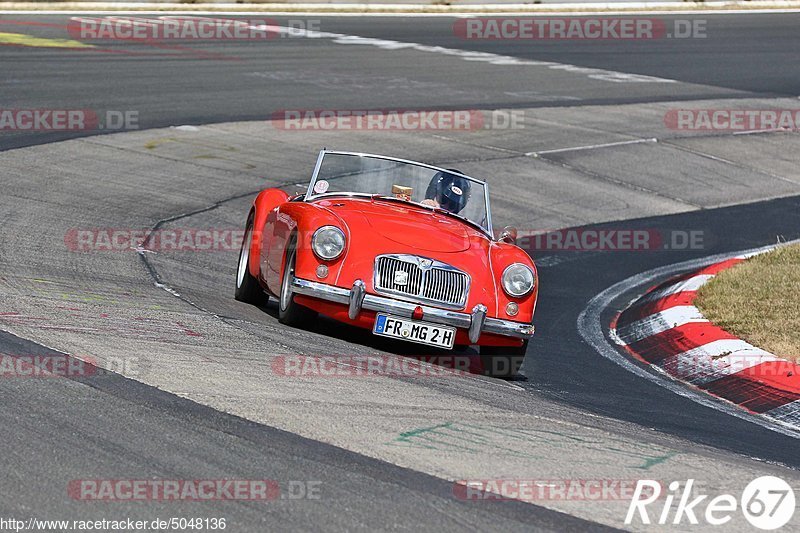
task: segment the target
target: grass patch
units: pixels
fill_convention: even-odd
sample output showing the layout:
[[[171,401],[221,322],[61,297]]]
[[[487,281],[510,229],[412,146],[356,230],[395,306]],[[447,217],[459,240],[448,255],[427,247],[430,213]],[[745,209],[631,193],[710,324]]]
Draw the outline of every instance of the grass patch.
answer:
[[[778,248],[769,253],[756,256],[720,273],[700,289],[695,304],[710,321],[742,339],[777,356],[800,362],[800,244]]]
[[[65,39],[42,38],[25,34],[0,32],[0,45],[12,45],[34,47],[69,48],[93,48],[94,46],[83,42]]]

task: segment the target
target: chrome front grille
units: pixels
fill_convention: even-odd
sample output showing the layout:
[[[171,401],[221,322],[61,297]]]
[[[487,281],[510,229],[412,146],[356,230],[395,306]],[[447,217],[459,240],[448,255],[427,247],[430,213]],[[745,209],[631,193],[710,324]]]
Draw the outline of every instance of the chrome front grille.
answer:
[[[378,256],[375,261],[374,284],[376,292],[398,296],[407,300],[423,303],[429,303],[459,309],[465,306],[469,289],[470,279],[467,274],[447,264],[427,258],[411,255],[400,254]]]
[[[386,256],[382,256],[377,259],[376,264],[377,281],[376,288],[385,290],[398,292],[411,295],[420,295],[422,287],[423,271],[417,265],[392,257]],[[399,271],[406,272],[408,276],[407,282],[403,285],[395,284],[395,273]]]

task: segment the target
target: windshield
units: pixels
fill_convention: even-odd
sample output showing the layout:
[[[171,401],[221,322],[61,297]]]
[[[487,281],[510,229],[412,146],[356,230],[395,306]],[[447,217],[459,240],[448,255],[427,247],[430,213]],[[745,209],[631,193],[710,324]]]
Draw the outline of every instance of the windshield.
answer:
[[[491,234],[491,225],[486,187],[483,182],[462,174],[456,169],[441,169],[414,162],[369,155],[325,151],[321,153],[306,199],[310,200],[318,197],[346,193],[377,195],[414,203],[430,208],[440,209],[469,220]]]

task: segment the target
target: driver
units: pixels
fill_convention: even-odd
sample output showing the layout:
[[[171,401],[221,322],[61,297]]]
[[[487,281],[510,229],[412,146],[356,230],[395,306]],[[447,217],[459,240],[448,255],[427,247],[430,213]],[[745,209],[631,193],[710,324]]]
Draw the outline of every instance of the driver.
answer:
[[[433,177],[426,191],[425,198],[422,202],[422,204],[444,209],[455,214],[459,213],[466,205],[469,199],[471,187],[469,180],[464,177],[449,173],[454,172],[461,174],[461,172],[455,169],[447,169],[449,172],[438,171]]]

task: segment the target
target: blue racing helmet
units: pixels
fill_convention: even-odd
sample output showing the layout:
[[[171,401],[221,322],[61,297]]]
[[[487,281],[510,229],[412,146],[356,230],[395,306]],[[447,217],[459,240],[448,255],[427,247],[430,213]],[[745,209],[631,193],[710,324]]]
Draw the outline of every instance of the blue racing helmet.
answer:
[[[460,174],[460,171],[453,169],[448,169],[449,172],[442,171],[437,172],[433,177],[426,191],[426,198],[435,200],[439,205],[442,208],[453,213],[459,213],[466,205],[470,197],[471,185],[469,180],[464,177],[454,174],[449,173],[456,172]]]

